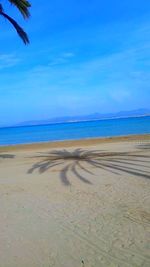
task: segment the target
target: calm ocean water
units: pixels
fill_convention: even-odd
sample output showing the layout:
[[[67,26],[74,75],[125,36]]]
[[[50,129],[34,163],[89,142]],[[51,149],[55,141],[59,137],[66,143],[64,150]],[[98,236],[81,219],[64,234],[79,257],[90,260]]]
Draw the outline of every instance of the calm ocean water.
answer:
[[[22,144],[39,142],[52,141],[65,140],[82,139],[87,138],[106,137],[119,136],[133,134],[143,134],[150,133],[150,117],[140,117],[138,118],[125,118],[104,120],[96,121],[84,122],[66,123],[49,125],[35,126],[16,127],[4,128],[0,128],[0,146],[5,145]]]

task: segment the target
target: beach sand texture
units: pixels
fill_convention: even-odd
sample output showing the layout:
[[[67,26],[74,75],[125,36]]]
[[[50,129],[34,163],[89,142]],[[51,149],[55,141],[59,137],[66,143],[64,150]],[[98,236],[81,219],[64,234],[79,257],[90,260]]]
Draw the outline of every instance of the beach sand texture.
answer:
[[[104,267],[143,267],[150,267],[150,163],[150,135],[122,138],[114,138],[107,140],[92,140],[46,144],[10,147],[0,147],[0,153],[0,267]]]

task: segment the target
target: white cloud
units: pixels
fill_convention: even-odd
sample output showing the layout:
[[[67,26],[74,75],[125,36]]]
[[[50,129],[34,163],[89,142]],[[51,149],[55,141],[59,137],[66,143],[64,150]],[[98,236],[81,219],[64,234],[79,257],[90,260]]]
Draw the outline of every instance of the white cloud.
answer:
[[[70,52],[65,52],[63,53],[51,60],[48,65],[51,66],[59,65],[64,64],[69,62],[69,60],[75,56],[74,53]]]
[[[12,67],[18,64],[19,60],[20,62],[19,58],[14,55],[16,54],[0,54],[0,69],[3,69]]]
[[[119,103],[124,102],[130,98],[131,94],[131,92],[126,89],[122,89],[119,88],[117,89],[112,90],[111,88],[110,94],[111,98],[117,102]]]
[[[75,54],[71,52],[66,52],[61,55],[65,58],[71,58],[75,56]]]

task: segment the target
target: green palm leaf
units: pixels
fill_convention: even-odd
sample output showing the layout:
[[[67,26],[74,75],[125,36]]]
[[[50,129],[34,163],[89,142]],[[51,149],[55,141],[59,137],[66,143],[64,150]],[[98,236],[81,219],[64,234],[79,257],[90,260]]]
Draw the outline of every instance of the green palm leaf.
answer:
[[[8,20],[13,26],[22,40],[23,40],[24,44],[28,44],[29,43],[29,39],[27,34],[26,33],[23,29],[15,20],[5,13],[1,4],[0,5],[0,16],[2,16]],[[30,16],[29,9],[31,6],[31,5],[28,1],[24,0],[8,0],[12,5],[16,6],[22,15],[25,19],[29,17]]]
[[[28,36],[23,29],[19,26],[17,22],[9,16],[3,12],[0,13],[3,17],[4,17],[13,25],[16,30],[18,34],[25,44],[28,44],[29,43],[29,39]]]
[[[28,18],[30,15],[29,9],[31,6],[31,5],[28,1],[24,0],[8,0],[10,3],[16,6],[23,16],[24,18]]]

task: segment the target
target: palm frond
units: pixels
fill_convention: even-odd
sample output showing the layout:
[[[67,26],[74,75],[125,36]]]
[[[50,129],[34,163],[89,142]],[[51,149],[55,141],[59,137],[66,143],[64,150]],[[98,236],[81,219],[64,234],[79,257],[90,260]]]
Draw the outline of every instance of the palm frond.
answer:
[[[26,0],[8,0],[11,4],[15,5],[21,13],[24,18],[28,18],[30,15],[29,9],[31,6],[31,4]]]
[[[2,15],[4,17],[13,25],[21,39],[23,40],[24,44],[28,44],[29,43],[29,39],[28,36],[24,30],[20,27],[16,21],[2,11],[2,7],[0,5],[0,15]]]
[[[3,8],[1,3],[0,6],[0,12],[3,12]]]

